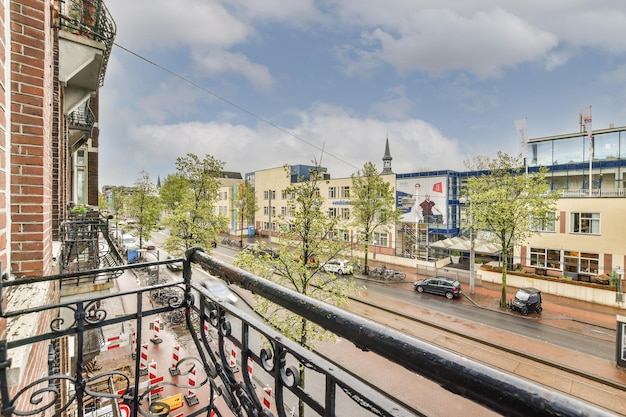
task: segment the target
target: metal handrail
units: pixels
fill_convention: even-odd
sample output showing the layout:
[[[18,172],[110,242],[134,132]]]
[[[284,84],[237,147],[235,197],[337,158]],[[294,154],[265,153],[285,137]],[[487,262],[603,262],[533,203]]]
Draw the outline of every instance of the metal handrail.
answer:
[[[366,350],[377,354],[439,384],[448,391],[462,396],[502,414],[512,416],[581,416],[585,415],[606,416],[611,415],[575,398],[494,369],[431,345],[336,307],[308,297],[220,261],[195,248],[188,251],[185,259],[176,259],[69,274],[0,282],[0,298],[21,290],[21,286],[44,285],[54,286],[59,280],[97,273],[134,272],[143,267],[183,261],[183,276],[173,282],[142,285],[135,289],[112,294],[50,304],[6,309],[0,306],[0,316],[7,320],[32,315],[40,317],[60,311],[69,312],[70,319],[63,321],[59,312],[47,325],[48,331],[0,341],[0,390],[3,416],[36,414],[55,406],[57,416],[70,409],[76,410],[75,415],[84,416],[85,398],[95,398],[115,404],[122,400],[133,406],[132,416],[166,416],[169,410],[166,404],[157,400],[149,406],[146,401],[152,390],[167,386],[185,390],[191,386],[173,379],[140,388],[139,378],[132,379],[117,370],[104,370],[93,376],[84,375],[87,365],[83,348],[87,332],[129,322],[133,323],[137,347],[147,339],[144,319],[184,311],[186,330],[193,340],[197,355],[180,359],[175,368],[183,375],[190,373],[193,365],[201,374],[196,388],[208,389],[210,394],[202,397],[189,416],[209,415],[213,411],[222,412],[214,398],[220,397],[235,416],[273,416],[257,395],[251,372],[246,365],[241,367],[241,379],[234,375],[225,345],[229,341],[241,351],[241,365],[251,361],[273,381],[276,408],[280,416],[285,416],[287,395],[292,395],[316,415],[338,415],[337,394],[340,390],[354,408],[368,410],[372,415],[389,416],[421,415],[366,384],[282,335],[262,322],[234,306],[214,299],[204,287],[192,281],[192,264],[197,264],[212,274],[292,311]],[[51,342],[70,335],[76,339],[76,368],[69,375],[50,367],[47,377],[22,382],[20,389],[9,389],[10,351],[41,342]],[[123,298],[135,297],[136,310],[110,316],[102,306],[119,302]],[[325,383],[315,392],[302,388],[299,383],[303,369],[318,374]],[[123,381],[123,392],[99,392],[93,388],[93,383],[112,376]],[[142,300],[156,293],[165,303],[146,308]],[[133,375],[141,375],[141,357],[135,355]],[[74,390],[62,398],[59,386],[70,384]],[[45,394],[50,394],[54,401],[45,402]],[[212,342],[213,333],[218,339]]]

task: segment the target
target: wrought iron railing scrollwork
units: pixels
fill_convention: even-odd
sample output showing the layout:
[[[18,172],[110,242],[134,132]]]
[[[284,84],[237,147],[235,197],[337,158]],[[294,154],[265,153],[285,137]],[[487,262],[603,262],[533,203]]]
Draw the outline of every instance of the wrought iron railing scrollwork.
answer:
[[[413,371],[451,391],[503,414],[514,416],[590,415],[603,416],[603,412],[575,399],[470,361],[319,301],[309,298],[220,261],[195,248],[187,251],[182,276],[173,275],[170,282],[145,285],[133,272],[148,265],[160,266],[182,260],[177,259],[80,272],[86,274],[119,272],[117,292],[100,296],[33,306],[9,306],[0,312],[9,327],[17,320],[31,315],[36,323],[50,316],[44,331],[23,333],[7,331],[12,337],[0,342],[0,390],[3,416],[48,414],[58,416],[95,416],[89,407],[112,407],[116,413],[126,406],[130,416],[176,416],[180,411],[173,410],[165,399],[153,398],[153,393],[160,390],[168,394],[198,392],[196,403],[187,402],[184,416],[234,416],[285,417],[301,406],[308,416],[363,415],[396,417],[422,415],[315,353],[304,348],[268,326],[251,310],[216,299],[201,283],[203,271],[192,272],[192,264],[198,264],[215,276],[299,314],[360,347]],[[172,378],[140,380],[145,364],[142,346],[152,341],[158,358],[157,338],[149,339],[150,322],[176,312],[185,315],[180,328],[171,323],[168,331],[185,343],[184,356],[166,365]],[[120,347],[112,363],[103,362],[101,368],[89,371],[84,346],[85,334],[96,329],[110,330],[119,328],[128,333],[131,326],[136,353],[131,346]],[[24,357],[23,349],[44,346],[47,353],[50,342],[72,337],[75,344],[72,366],[49,367],[50,358],[40,361],[44,375],[13,368],[12,358]],[[12,291],[25,291],[32,285],[53,286],[66,277],[58,275],[0,283],[0,297],[11,298]],[[153,293],[167,292],[167,297],[151,297]],[[27,367],[32,364],[17,363],[13,366]],[[499,395],[491,395],[495,386]]]

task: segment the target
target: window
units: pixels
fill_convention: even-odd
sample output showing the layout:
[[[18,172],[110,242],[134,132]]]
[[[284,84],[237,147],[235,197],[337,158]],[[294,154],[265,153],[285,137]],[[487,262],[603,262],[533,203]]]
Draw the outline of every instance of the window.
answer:
[[[557,269],[561,270],[561,260],[560,256],[561,254],[560,250],[556,250],[540,248],[531,248],[530,255],[530,265],[541,268]]]
[[[328,190],[328,197],[329,199],[333,199],[337,198],[337,188],[335,187],[329,187]]]
[[[321,196],[320,191],[319,187],[318,189],[317,187],[314,194],[316,199],[319,200]]]
[[[341,193],[340,197],[342,198],[346,198],[346,199],[350,198],[350,187],[348,186],[342,186],[340,191]]]
[[[283,189],[282,191],[281,189],[281,198],[282,200],[286,200],[287,198],[287,191]]]
[[[274,190],[267,190],[263,192],[263,198],[264,200],[275,199],[276,197],[276,191]]]
[[[564,269],[565,275],[570,277],[575,280],[590,282],[592,276],[597,275],[599,268],[599,254],[589,253],[582,253],[575,251],[564,251]]]
[[[287,207],[283,206],[281,208],[281,214],[282,216],[286,216],[287,214]]]
[[[274,216],[276,215],[276,207],[271,207],[271,211],[273,217]]]
[[[342,208],[341,211],[341,219],[344,220],[349,220],[350,218],[350,208]]]
[[[373,241],[376,246],[388,247],[388,235],[385,233],[376,233],[376,231],[373,235]]]
[[[571,213],[570,220],[570,233],[585,234],[600,234],[600,213],[593,213],[575,212]]]
[[[266,206],[264,206],[263,209],[263,213],[264,215],[268,215],[269,213],[269,208]]]
[[[547,214],[545,218],[533,217],[531,220],[531,225],[530,227],[532,231],[543,232],[556,232],[557,216],[555,212],[552,212]]]
[[[331,208],[328,208],[328,217],[331,218],[337,217],[337,208],[333,207],[329,207]]]
[[[219,206],[218,211],[219,209],[219,214],[223,215],[227,215],[228,211],[228,207],[226,206]]]

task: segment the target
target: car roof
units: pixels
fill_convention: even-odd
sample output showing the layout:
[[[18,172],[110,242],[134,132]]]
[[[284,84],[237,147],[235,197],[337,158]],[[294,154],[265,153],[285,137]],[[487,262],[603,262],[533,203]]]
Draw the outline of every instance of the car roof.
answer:
[[[525,288],[521,288],[518,290],[521,290],[530,294],[542,292],[540,290],[535,288],[529,287]]]

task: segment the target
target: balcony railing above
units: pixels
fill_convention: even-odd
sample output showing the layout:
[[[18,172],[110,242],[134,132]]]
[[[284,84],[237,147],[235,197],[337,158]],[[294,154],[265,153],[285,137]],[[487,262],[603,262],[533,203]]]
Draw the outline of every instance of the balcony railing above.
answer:
[[[215,415],[256,416],[285,415],[299,401],[308,416],[361,415],[392,416],[422,415],[381,392],[265,325],[261,319],[230,304],[220,301],[192,278],[192,264],[202,267],[213,275],[288,309],[351,342],[364,351],[369,351],[437,383],[442,387],[502,414],[511,416],[610,415],[579,400],[461,357],[323,302],[307,297],[218,260],[197,249],[190,249],[185,258],[83,272],[86,276],[96,273],[120,273],[117,293],[98,297],[68,300],[46,305],[16,306],[10,304],[0,312],[9,329],[16,320],[29,317],[40,324],[37,333],[20,335],[14,331],[4,332],[11,336],[0,342],[0,389],[3,416],[22,415],[50,415],[95,416],[94,409],[110,407],[112,415],[123,409],[131,416],[204,416]],[[152,362],[147,365],[147,344],[159,344],[159,318],[169,317],[171,331],[191,341],[183,358],[174,356],[166,366],[171,374],[164,378],[152,375]],[[32,279],[0,282],[0,295],[9,299],[14,292],[26,291],[34,286],[55,287],[68,276],[58,275]],[[161,266],[183,260],[183,276],[171,282],[143,283],[140,268]],[[42,345],[44,355],[36,372],[21,371],[14,366],[36,366],[15,360],[26,356],[24,349],[33,350]],[[96,353],[119,348],[115,357],[116,368],[95,367],[92,359]],[[172,409],[172,403],[155,395],[161,392],[183,392],[187,408],[184,413]],[[265,380],[273,395],[265,397],[266,390],[255,382]],[[127,289],[122,284],[137,281],[141,284]],[[105,337],[116,328],[118,336]],[[92,339],[101,341],[94,349]],[[130,355],[128,368],[122,366]],[[301,384],[305,371],[307,384]],[[124,339],[129,346],[121,349]],[[233,371],[238,364],[241,372]],[[31,362],[38,360],[30,354]]]
[[[59,25],[62,30],[85,38],[94,41],[103,45],[103,56],[98,81],[99,86],[103,85],[107,64],[111,53],[116,32],[115,24],[105,5],[103,0],[68,0],[60,2],[61,6],[59,13]]]

